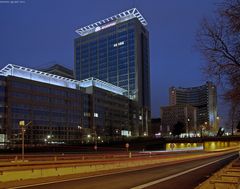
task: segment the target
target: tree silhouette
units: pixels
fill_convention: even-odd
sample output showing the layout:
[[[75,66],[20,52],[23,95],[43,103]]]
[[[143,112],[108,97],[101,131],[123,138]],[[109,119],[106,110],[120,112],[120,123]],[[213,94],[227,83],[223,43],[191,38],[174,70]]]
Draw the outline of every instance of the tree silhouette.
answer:
[[[223,0],[223,2],[219,4],[215,13],[215,18],[211,19],[203,19],[200,27],[197,33],[196,38],[196,44],[197,48],[201,53],[205,59],[206,63],[203,68],[204,72],[218,83],[222,84],[223,88],[225,91],[225,100],[229,101],[231,106],[229,113],[231,116],[230,120],[232,124],[232,133],[233,135],[234,124],[240,115],[240,48],[240,0]]]
[[[235,128],[237,128],[237,132],[240,132],[240,122],[239,120],[237,127]]]
[[[173,136],[179,136],[180,134],[185,132],[185,126],[182,122],[178,121],[173,127],[173,128],[172,132]]]
[[[203,19],[201,26],[197,33],[196,39],[197,43],[197,47],[200,51],[206,60],[206,64],[204,68],[206,74],[214,78],[218,82],[225,84],[227,84],[225,96],[227,100],[236,102],[240,102],[240,41],[240,0],[225,0],[219,5],[215,15],[215,19]]]

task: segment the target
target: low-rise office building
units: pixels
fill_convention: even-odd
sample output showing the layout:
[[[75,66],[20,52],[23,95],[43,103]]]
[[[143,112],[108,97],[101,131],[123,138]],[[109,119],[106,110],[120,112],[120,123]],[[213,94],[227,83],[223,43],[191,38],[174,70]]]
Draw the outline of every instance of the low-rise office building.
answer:
[[[179,104],[181,105],[177,105],[171,106],[161,107],[160,112],[161,116],[162,134],[163,135],[171,135],[173,128],[173,126],[179,122],[183,123],[185,127],[186,134],[193,134],[193,135],[197,134],[197,124],[196,126],[197,121],[196,108],[190,105],[189,105]]]
[[[126,136],[138,136],[141,125],[140,114],[137,105],[125,95],[126,90],[106,82],[94,78],[90,78],[80,81],[75,80],[36,70],[10,64],[0,70],[0,137],[3,143],[15,144],[19,143],[22,136],[20,131],[19,122],[23,120],[27,123],[31,122],[25,129],[25,139],[27,144],[64,143],[76,143],[91,142],[120,139]]]

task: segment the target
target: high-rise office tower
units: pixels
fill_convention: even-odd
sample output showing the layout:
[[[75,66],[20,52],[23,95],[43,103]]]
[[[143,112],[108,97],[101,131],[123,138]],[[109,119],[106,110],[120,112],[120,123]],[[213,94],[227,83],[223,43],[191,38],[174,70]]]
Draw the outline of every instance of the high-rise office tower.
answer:
[[[215,85],[211,82],[207,82],[204,85],[195,87],[188,88],[184,88],[180,87],[179,88],[171,87],[169,90],[169,95],[170,105],[189,104],[197,108],[197,123],[198,127],[202,126],[206,127],[207,130],[212,131],[217,131],[217,90]]]
[[[118,14],[76,30],[80,37],[76,38],[74,46],[75,50],[75,65],[74,72],[76,80],[82,80],[90,77],[94,77],[107,82],[111,83],[124,89],[127,91],[126,96],[137,102],[141,110],[139,117],[142,123],[140,127],[140,135],[148,135],[148,125],[150,121],[150,75],[149,48],[149,34],[147,28],[146,29],[147,22],[136,8],[134,8]]]

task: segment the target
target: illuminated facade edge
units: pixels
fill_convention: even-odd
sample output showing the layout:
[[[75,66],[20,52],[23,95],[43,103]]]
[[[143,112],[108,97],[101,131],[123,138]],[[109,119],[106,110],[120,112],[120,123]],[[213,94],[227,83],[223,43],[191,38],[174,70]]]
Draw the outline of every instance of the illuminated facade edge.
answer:
[[[120,95],[124,95],[126,92],[126,90],[122,88],[106,82],[100,80],[92,77],[80,81],[52,74],[36,70],[30,68],[26,68],[21,66],[10,64],[9,64],[0,70],[0,75],[7,76],[13,76],[22,78],[35,81],[54,85],[69,88],[75,89],[91,87],[91,86],[95,86],[103,89]]]
[[[98,31],[102,29],[104,29],[110,27],[114,24],[115,26],[116,22],[120,23],[131,19],[133,18],[137,18],[142,24],[144,26],[148,25],[147,24],[147,22],[141,14],[136,8],[132,8],[132,9],[127,10],[118,14],[102,20],[86,26],[78,29],[76,31],[80,36],[84,36]],[[109,23],[109,27],[108,25]]]

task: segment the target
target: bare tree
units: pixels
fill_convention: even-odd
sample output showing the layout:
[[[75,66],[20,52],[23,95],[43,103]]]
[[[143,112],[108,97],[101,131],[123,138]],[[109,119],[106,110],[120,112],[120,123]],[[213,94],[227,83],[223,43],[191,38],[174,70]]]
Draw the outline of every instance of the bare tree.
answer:
[[[225,93],[224,97],[231,105],[229,112],[229,120],[228,124],[231,126],[232,134],[233,134],[235,126],[240,120],[240,0],[223,0],[223,3],[218,6],[214,19],[203,19],[200,28],[197,33],[196,37],[197,47],[200,51],[206,60],[206,64],[204,67],[204,72],[209,76],[213,78],[217,83],[221,83],[225,89]]]
[[[217,81],[223,83],[227,86],[227,90],[225,95],[226,99],[235,103],[240,103],[240,0],[225,0],[218,8],[216,15],[214,20],[210,20],[204,19],[201,24],[200,30],[198,31],[196,39],[198,48],[207,61],[207,63],[204,69],[207,74],[211,76]]]

